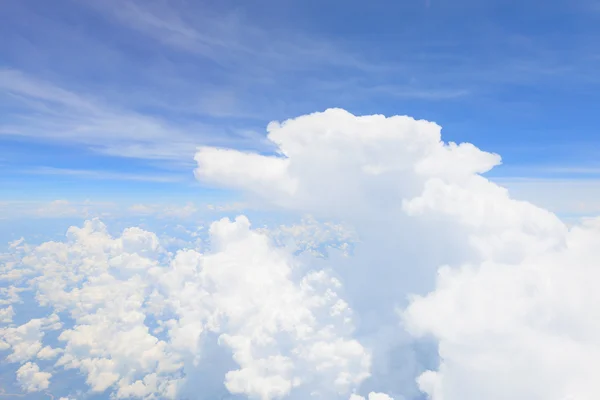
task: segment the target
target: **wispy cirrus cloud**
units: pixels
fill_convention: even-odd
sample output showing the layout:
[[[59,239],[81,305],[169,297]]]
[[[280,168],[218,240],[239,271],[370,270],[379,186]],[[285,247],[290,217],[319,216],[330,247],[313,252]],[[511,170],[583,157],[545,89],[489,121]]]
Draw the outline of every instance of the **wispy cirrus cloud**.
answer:
[[[540,105],[524,97],[507,104],[502,95],[508,85],[524,86],[544,81],[551,85],[594,79],[597,63],[591,61],[584,39],[570,50],[570,57],[561,57],[559,49],[539,38],[508,32],[492,24],[483,29],[480,37],[463,37],[459,35],[415,37],[411,32],[395,37],[380,32],[371,36],[344,35],[277,24],[256,17],[255,11],[248,7],[231,8],[199,3],[126,0],[122,2],[89,0],[71,3],[73,15],[82,20],[94,15],[95,29],[84,27],[78,31],[62,20],[39,13],[28,3],[10,3],[10,7],[21,9],[21,23],[11,41],[15,42],[25,25],[22,21],[33,21],[35,28],[27,32],[33,39],[10,59],[18,60],[13,67],[0,69],[0,104],[8,117],[0,121],[0,134],[29,141],[69,144],[104,155],[133,158],[191,166],[195,147],[201,145],[220,146],[265,151],[272,150],[262,131],[269,121],[335,106],[361,111],[380,109],[378,104],[386,104],[383,113],[412,113],[443,122],[444,118],[460,120],[501,107],[508,113],[540,112]],[[57,41],[64,43],[59,54],[70,59],[72,68],[49,64],[58,50],[50,45]],[[444,101],[449,111],[461,109],[447,115],[430,105]],[[20,63],[22,59],[37,57],[41,62]]]
[[[42,219],[49,218],[86,218],[96,216],[107,217],[113,215],[119,210],[119,206],[113,202],[101,202],[88,200],[80,201],[72,201],[64,199],[57,199],[50,201],[15,200],[0,202],[0,219],[6,220],[18,218],[38,218]]]
[[[157,116],[112,107],[101,100],[85,94],[77,93],[38,79],[20,71],[12,69],[0,69],[0,99],[16,108],[0,125],[0,134],[81,145],[101,154],[115,156],[167,161],[187,164],[192,162],[192,157],[196,146],[207,142],[242,143],[248,135],[246,131],[238,134],[233,130],[200,122],[174,124]]]
[[[57,175],[78,177],[90,179],[105,180],[139,181],[144,182],[169,183],[185,182],[185,176],[177,175],[160,175],[144,173],[133,173],[119,172],[100,170],[89,170],[62,168],[45,167],[39,167],[17,172],[24,174],[43,175]]]
[[[194,5],[190,4],[180,7],[156,1],[142,2],[131,0],[117,2],[112,0],[104,2],[92,1],[85,3],[108,17],[165,45],[206,58],[226,68],[237,69],[241,67],[249,74],[255,74],[313,69],[322,66],[333,66],[372,72],[393,71],[395,66],[390,63],[377,62],[366,58],[359,53],[322,37],[312,37],[308,33],[290,32],[280,32],[280,36],[275,36],[272,31],[249,21],[243,10],[231,8],[225,11],[218,11],[204,5]]]
[[[493,21],[487,21],[485,28],[477,27],[479,36],[415,37],[410,33],[396,38],[380,34],[355,36],[325,35],[290,27],[273,26],[260,21],[250,8],[241,6],[220,8],[215,5],[128,0],[124,2],[87,1],[86,4],[126,30],[135,32],[163,49],[191,56],[195,63],[202,63],[202,71],[211,70],[211,76],[224,84],[217,89],[204,87],[198,92],[209,93],[196,103],[196,107],[212,115],[232,117],[254,115],[261,119],[286,118],[294,114],[315,109],[314,103],[319,108],[342,106],[350,108],[377,100],[410,102],[467,101],[476,99],[480,105],[512,107],[513,113],[522,106],[497,100],[508,84],[525,87],[544,83],[549,86],[597,81],[598,63],[590,58],[590,44],[595,42],[592,37],[568,35],[559,40],[549,41],[537,36],[510,31]],[[458,5],[459,11],[445,10],[449,15],[462,18],[485,11],[487,6],[464,2]],[[569,42],[569,57],[564,57],[563,44]],[[432,23],[440,15],[430,15]],[[523,99],[531,108],[536,105]]]

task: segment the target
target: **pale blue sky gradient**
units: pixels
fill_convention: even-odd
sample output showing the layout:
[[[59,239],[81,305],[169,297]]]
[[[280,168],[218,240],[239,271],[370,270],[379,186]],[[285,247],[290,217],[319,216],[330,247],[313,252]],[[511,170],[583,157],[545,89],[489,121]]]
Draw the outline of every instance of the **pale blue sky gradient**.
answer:
[[[600,5],[591,0],[525,1],[520,2],[451,0],[379,2],[337,1],[240,2],[172,1],[6,0],[0,10],[0,197],[4,201],[88,200],[133,203],[148,202],[233,201],[229,194],[202,187],[193,179],[193,153],[198,145],[213,145],[268,152],[273,148],[264,140],[266,123],[339,106],[357,114],[406,114],[440,123],[445,140],[472,142],[480,148],[502,154],[504,164],[489,174],[511,185],[515,178],[529,178],[534,182],[576,181],[575,195],[592,202],[600,177],[598,121],[596,109],[600,99]],[[576,212],[572,201],[558,212]]]

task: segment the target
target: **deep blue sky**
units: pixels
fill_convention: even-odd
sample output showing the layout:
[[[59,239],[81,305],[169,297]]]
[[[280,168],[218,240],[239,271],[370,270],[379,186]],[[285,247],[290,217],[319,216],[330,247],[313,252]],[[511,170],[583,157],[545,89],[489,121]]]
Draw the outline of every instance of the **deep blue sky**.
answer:
[[[600,2],[588,0],[522,1],[427,0],[373,1],[247,1],[4,0],[0,12],[0,200],[128,200],[194,199],[212,195],[192,180],[193,154],[196,145],[209,144],[269,152],[271,148],[263,140],[266,123],[338,106],[357,114],[406,114],[435,121],[443,126],[444,140],[467,141],[503,156],[504,164],[490,175],[497,177],[572,180],[587,179],[585,185],[598,187],[600,138],[597,108],[600,101]]]

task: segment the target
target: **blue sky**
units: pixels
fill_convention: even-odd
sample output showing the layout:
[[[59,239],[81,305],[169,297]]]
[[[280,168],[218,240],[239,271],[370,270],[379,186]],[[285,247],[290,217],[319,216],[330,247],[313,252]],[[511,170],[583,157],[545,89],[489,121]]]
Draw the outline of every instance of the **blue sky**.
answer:
[[[490,176],[522,188],[524,198],[535,197],[534,183],[552,189],[557,181],[581,198],[594,198],[597,190],[599,140],[597,110],[600,58],[597,45],[600,34],[600,5],[594,1],[524,2],[423,0],[389,2],[295,1],[278,2],[90,1],[64,0],[57,1],[7,0],[0,11],[0,123],[0,198],[5,201],[82,201],[153,202],[228,201],[231,195],[199,186],[193,179],[193,154],[197,145],[212,145],[266,152],[273,150],[264,139],[266,123],[338,106],[357,114],[406,114],[440,123],[445,140],[468,141],[485,150],[501,153],[505,164],[491,172]],[[569,213],[554,204],[541,204]],[[523,189],[522,178],[527,178],[527,188]]]
[[[176,397],[211,398],[228,391],[232,398],[281,398],[286,390],[293,400],[353,394],[369,397],[420,400],[438,389],[427,368],[445,378],[445,400],[536,399],[572,395],[599,399],[590,361],[599,344],[597,272],[600,219],[580,219],[600,215],[600,122],[596,106],[600,103],[600,0],[510,1],[441,0],[351,1],[40,0],[3,0],[0,8],[0,391],[39,390],[26,398],[114,398],[115,390],[147,390],[162,399],[171,386],[152,387],[155,374],[170,385],[183,373],[189,377]],[[276,128],[289,161],[267,156],[278,150],[265,138],[268,123],[340,107],[355,115],[406,115],[440,124],[444,141],[472,143],[476,146],[441,146],[433,125],[406,119],[359,118],[334,109]],[[56,364],[26,342],[36,343],[35,329],[48,332],[42,343],[65,353]],[[477,174],[496,164],[496,157],[486,151],[501,154],[504,163],[484,175],[509,189],[510,195]],[[41,328],[20,328],[41,315],[48,319]],[[198,146],[212,147],[198,154],[200,182],[193,177]],[[35,389],[36,379],[53,373],[51,381]],[[280,354],[295,362],[293,375],[282,360]],[[168,364],[178,356],[185,365],[170,370]],[[55,311],[61,314],[63,328],[54,327]],[[247,372],[236,384],[236,368]]]

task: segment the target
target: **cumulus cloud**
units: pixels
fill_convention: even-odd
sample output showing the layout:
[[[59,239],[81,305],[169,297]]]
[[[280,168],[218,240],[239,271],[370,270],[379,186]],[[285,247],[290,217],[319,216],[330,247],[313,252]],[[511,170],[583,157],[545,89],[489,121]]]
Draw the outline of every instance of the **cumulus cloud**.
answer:
[[[12,322],[12,319],[14,315],[14,311],[12,306],[9,306],[4,308],[0,308],[0,323],[8,323]]]
[[[380,354],[393,353],[406,364],[394,376],[399,383],[412,374],[418,375],[419,389],[435,400],[513,398],[541,399],[556,398],[595,398],[594,379],[589,376],[590,365],[584,349],[593,352],[594,344],[571,332],[578,326],[594,333],[583,314],[575,312],[584,295],[576,289],[593,275],[593,256],[584,265],[570,248],[579,246],[573,233],[553,214],[526,202],[512,200],[507,191],[480,175],[500,163],[500,157],[467,144],[443,143],[438,125],[405,117],[355,116],[343,110],[330,110],[269,125],[269,139],[278,146],[279,156],[247,156],[228,150],[226,163],[214,163],[206,149],[197,153],[197,177],[237,188],[278,207],[342,219],[352,224],[360,236],[356,256],[339,271],[351,305],[363,320],[358,337],[373,348],[375,359],[371,382],[400,394],[401,389],[386,382],[392,360]],[[397,339],[405,333],[433,338],[439,342],[440,367],[418,372],[426,363],[411,365],[410,348]],[[556,280],[572,286],[562,289],[535,281],[547,282],[545,264],[554,265],[572,279]],[[269,185],[242,171],[252,171],[267,163],[278,164],[277,174]],[[408,307],[396,329],[386,309]],[[526,327],[538,323],[543,314],[548,319],[546,329]],[[562,303],[560,319],[551,311]],[[528,272],[528,265],[536,265],[538,276]],[[551,300],[545,296],[554,298],[539,314],[541,303]],[[575,337],[551,338],[564,336],[566,328]],[[406,297],[411,293],[418,294],[407,304]],[[403,396],[418,397],[416,393],[403,392]],[[529,365],[538,366],[532,377]],[[536,304],[529,312],[526,303]],[[587,229],[590,238],[598,234]],[[598,303],[591,296],[590,307]]]
[[[286,254],[273,249],[266,236],[250,231],[249,221],[243,216],[233,222],[222,220],[213,224],[210,229],[213,253],[200,259],[195,252],[182,253],[174,261],[172,270],[163,277],[165,302],[173,304],[173,309],[180,321],[172,326],[171,337],[176,348],[196,348],[197,337],[205,331],[223,332],[219,337],[220,344],[230,349],[238,368],[227,372],[225,376],[225,385],[230,392],[245,394],[253,398],[270,399],[289,394],[295,388],[309,383],[326,392],[331,389],[344,393],[368,376],[369,355],[359,343],[349,338],[352,328],[352,314],[347,305],[335,292],[340,283],[322,271],[307,273],[297,281],[292,280],[293,260]],[[315,368],[320,373],[313,376]]]
[[[199,150],[195,157],[200,167],[195,172],[196,178],[210,180],[216,184],[226,186],[241,186],[253,191],[264,190],[276,190],[286,194],[293,194],[296,189],[295,182],[286,174],[289,163],[286,159],[274,157],[268,157],[232,150],[204,147]]]
[[[64,327],[58,337],[61,348],[43,347],[44,332],[61,324],[56,313],[45,319],[34,319],[23,325],[0,330],[3,349],[12,351],[6,361],[23,362],[34,358],[51,359],[58,357],[56,367],[81,371],[93,392],[112,391],[117,398],[138,397],[178,398],[196,378],[201,363],[215,364],[218,360],[205,359],[205,354],[215,347],[224,349],[231,361],[220,377],[221,384],[227,391],[259,399],[273,399],[289,395],[302,397],[308,393],[319,393],[326,397],[347,393],[369,376],[370,358],[369,351],[353,338],[353,312],[339,294],[340,282],[325,271],[304,269],[289,253],[277,248],[265,234],[253,231],[247,218],[241,216],[234,221],[224,219],[212,224],[210,230],[211,252],[203,254],[191,249],[172,254],[164,252],[156,235],[138,228],[126,228],[120,237],[110,237],[104,224],[97,220],[87,221],[82,228],[70,227],[64,242],[47,242],[31,249],[16,267],[29,269],[34,277],[30,280],[38,303],[59,312],[67,312],[74,321],[73,326]],[[148,324],[148,318],[155,320],[153,329]],[[214,393],[206,393],[204,398],[214,398]]]
[[[484,152],[469,144],[447,144],[441,141],[440,127],[434,123],[415,120],[409,117],[355,116],[343,110],[330,110],[268,125],[269,138],[278,148],[279,156],[248,155],[227,149],[227,160],[214,161],[214,153],[205,149],[197,153],[198,168],[195,175],[206,181],[229,185],[284,209],[310,213],[319,217],[338,218],[350,224],[358,234],[359,244],[353,258],[346,261],[332,261],[353,307],[362,316],[359,337],[375,349],[375,370],[389,369],[391,352],[402,351],[405,365],[398,368],[397,385],[390,385],[388,378],[374,376],[372,381],[397,391],[409,387],[416,369],[422,368],[411,354],[410,341],[395,319],[395,308],[406,305],[406,295],[414,291],[421,293],[433,288],[433,277],[438,266],[450,262],[475,261],[491,257],[517,258],[539,246],[538,252],[558,244],[564,226],[555,216],[526,203],[519,203],[509,198],[506,192],[479,175],[501,162],[497,155]],[[278,164],[275,180],[267,185],[260,177],[256,183],[248,172],[256,170],[267,163]],[[409,389],[404,395],[415,395]]]
[[[546,239],[551,247],[564,232],[564,226],[553,214],[525,202],[519,202],[510,198],[506,190],[492,183],[480,175],[501,162],[498,155],[482,151],[470,144],[444,143],[441,139],[441,128],[433,123],[401,116],[387,118],[379,115],[357,117],[343,110],[332,109],[279,123],[271,123],[268,128],[269,138],[278,148],[280,156],[264,156],[228,150],[202,148],[196,155],[198,165],[196,176],[200,179],[250,192],[267,202],[288,208],[310,212],[328,217],[338,216],[352,222],[378,215],[395,222],[398,218],[406,215],[447,216],[453,224],[463,225],[476,233],[515,234],[534,240]],[[278,165],[267,178],[272,181],[265,185],[266,176],[257,172],[267,164]],[[492,251],[497,247],[508,246],[510,239],[502,236],[485,251]]]
[[[0,328],[0,350],[6,350],[10,349],[11,353],[6,357],[6,361],[11,362],[23,362],[35,358],[36,354],[42,349],[42,339],[46,331],[60,329],[61,325],[59,318],[56,314],[53,314],[45,318],[35,318],[26,323],[16,327],[8,326],[10,327]]]
[[[40,350],[37,354],[37,358],[42,359],[52,359],[62,352],[62,350],[60,349],[53,348],[50,346],[46,346]]]
[[[600,343],[600,317],[597,306],[600,302],[596,282],[600,276],[599,259],[600,230],[598,224],[587,224],[570,229],[564,247],[528,258],[516,264],[489,262],[452,269],[444,268],[440,270],[435,291],[425,296],[416,297],[404,315],[412,331],[419,335],[432,335],[438,340],[442,361],[437,371],[426,371],[419,378],[419,385],[433,400],[458,398],[465,399],[591,399],[600,397],[600,385],[594,376]]]
[[[596,399],[600,393],[594,375],[600,330],[596,284],[600,224],[595,219],[570,229],[551,212],[510,197],[509,192],[481,176],[501,162],[500,157],[469,144],[445,143],[437,124],[408,117],[355,116],[343,110],[334,109],[268,125],[269,138],[278,150],[275,156],[204,147],[196,153],[198,180],[242,191],[252,201],[295,216],[312,215],[297,223],[254,229],[245,215],[211,223],[205,249],[166,250],[160,235],[130,227],[114,238],[98,219],[69,229],[64,241],[22,246],[4,265],[1,277],[15,288],[31,290],[39,304],[51,310],[49,315],[17,326],[10,323],[0,333],[0,345],[9,355],[8,361],[29,366],[33,359],[55,360],[55,367],[80,371],[93,392],[106,392],[117,398],[219,398],[228,394],[252,399],[307,398],[364,400],[421,399],[424,395],[433,400],[519,399],[536,400]],[[45,331],[59,329],[58,346],[45,343]],[[73,323],[61,322],[59,316],[67,314]]]
[[[41,372],[38,365],[34,363],[29,362],[21,366],[17,371],[17,379],[25,391],[30,392],[35,392],[43,390],[48,388],[50,383],[51,374],[47,372]]]

